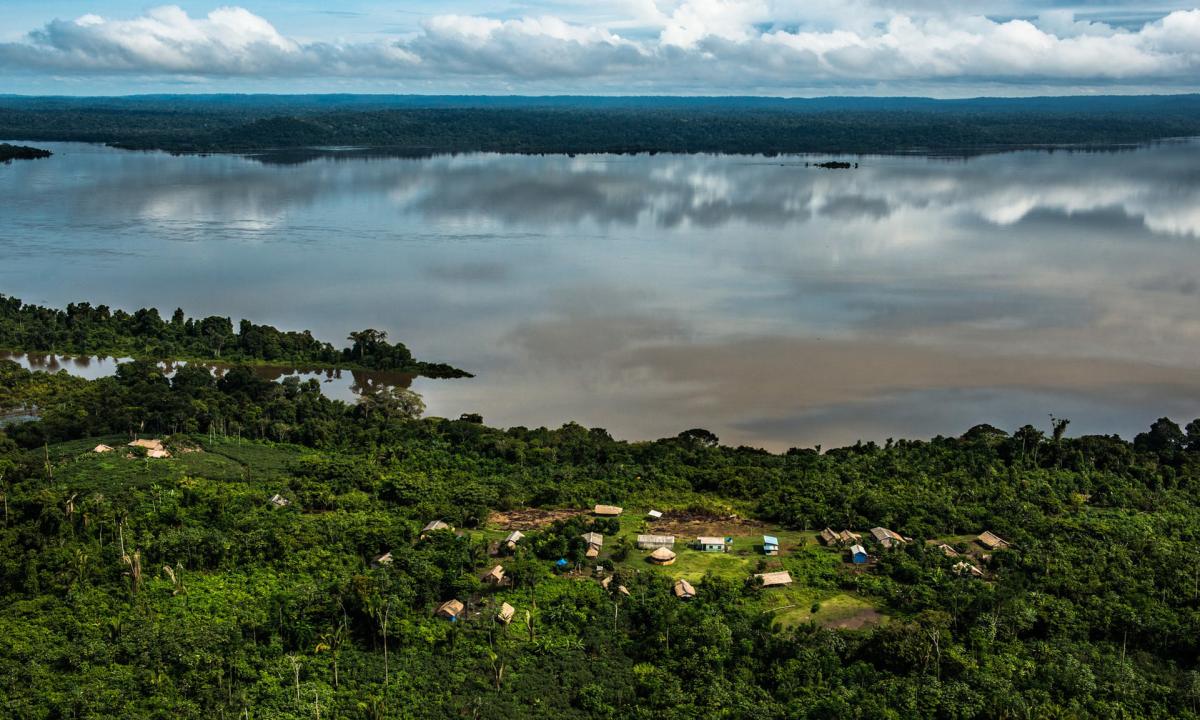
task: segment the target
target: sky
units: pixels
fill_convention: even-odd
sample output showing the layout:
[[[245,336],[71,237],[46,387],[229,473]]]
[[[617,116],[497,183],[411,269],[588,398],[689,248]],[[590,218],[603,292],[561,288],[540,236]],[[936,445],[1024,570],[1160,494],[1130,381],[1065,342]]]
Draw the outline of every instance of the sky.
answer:
[[[0,4],[0,93],[81,95],[186,92],[670,95],[916,95],[943,97],[1195,92],[1200,88],[1200,10],[1196,1],[1134,4],[1125,0],[1080,4],[1038,0],[596,0],[391,0],[248,0],[184,2],[162,5],[131,0],[4,0]]]

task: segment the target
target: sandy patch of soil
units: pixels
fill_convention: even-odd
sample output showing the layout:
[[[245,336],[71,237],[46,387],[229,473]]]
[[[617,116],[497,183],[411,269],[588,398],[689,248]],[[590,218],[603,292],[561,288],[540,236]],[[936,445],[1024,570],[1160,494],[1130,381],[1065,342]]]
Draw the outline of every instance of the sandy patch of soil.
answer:
[[[872,608],[865,608],[849,616],[829,621],[823,621],[819,623],[822,626],[831,629],[841,629],[856,630],[879,625],[882,621],[884,616],[876,610]]]
[[[686,537],[707,536],[717,536],[722,537],[738,535],[754,535],[767,527],[764,523],[731,515],[723,517],[688,513],[684,511],[666,511],[662,519],[647,524],[648,532],[659,534],[668,534]]]
[[[490,527],[506,530],[519,530],[524,531],[540,529],[557,521],[571,518],[587,512],[583,510],[552,510],[533,508],[526,508],[506,511],[492,511],[485,523]]]

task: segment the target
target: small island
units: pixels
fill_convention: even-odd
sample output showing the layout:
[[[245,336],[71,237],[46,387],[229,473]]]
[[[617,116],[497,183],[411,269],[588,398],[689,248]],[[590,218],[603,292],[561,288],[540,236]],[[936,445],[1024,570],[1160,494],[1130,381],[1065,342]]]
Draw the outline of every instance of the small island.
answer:
[[[71,355],[99,355],[158,361],[189,361],[277,366],[324,370],[339,369],[401,372],[432,378],[469,378],[472,374],[444,363],[433,363],[416,360],[404,343],[389,343],[385,331],[369,329],[348,333],[351,345],[340,350],[315,338],[311,331],[282,331],[268,325],[261,325],[242,319],[236,329],[229,317],[190,318],[179,308],[166,320],[154,308],[144,308],[131,313],[88,303],[69,304],[65,310],[37,306],[0,294],[0,350]]]
[[[15,160],[27,160],[42,159],[51,157],[53,153],[47,150],[25,146],[20,146],[4,143],[0,143],[0,163],[8,164]]]

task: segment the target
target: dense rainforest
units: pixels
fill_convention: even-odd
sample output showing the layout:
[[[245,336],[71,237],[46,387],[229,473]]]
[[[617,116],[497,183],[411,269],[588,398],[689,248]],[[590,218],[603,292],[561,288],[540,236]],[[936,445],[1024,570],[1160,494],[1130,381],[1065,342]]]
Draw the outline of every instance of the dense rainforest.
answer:
[[[23,160],[44,159],[52,156],[51,152],[46,150],[25,146],[19,146],[6,143],[0,143],[0,163],[8,164],[15,160]]]
[[[248,362],[305,367],[378,370],[408,373],[437,378],[471,377],[470,373],[444,364],[416,360],[404,343],[388,343],[386,332],[370,329],[349,333],[350,346],[337,351],[331,344],[317,340],[310,332],[283,331],[242,319],[236,330],[229,318],[214,316],[201,319],[187,317],[182,309],[176,309],[169,320],[164,320],[155,308],[143,308],[131,313],[89,303],[69,304],[65,311],[24,303],[19,299],[0,294],[0,349],[19,352],[109,356],[157,360],[192,360],[228,363]]]
[[[800,447],[783,454],[729,446],[701,428],[652,442],[622,442],[597,427],[491,429],[477,416],[422,419],[420,401],[406,391],[378,391],[354,406],[325,398],[316,381],[271,383],[238,366],[218,378],[196,366],[167,377],[155,363],[134,361],[99,381],[27,371],[0,361],[0,408],[37,407],[37,417],[0,428],[0,708],[16,718],[897,718],[1200,718],[1200,424],[1160,420],[1130,442],[1114,436],[1069,437],[1067,421],[1007,431],[981,424],[958,437],[864,443],[825,451]],[[630,537],[651,528],[681,535],[676,565],[652,566]],[[859,566],[814,539],[824,526],[861,532],[872,560]],[[732,538],[736,551],[709,554],[680,547],[689,530]],[[162,439],[170,458],[123,446],[134,437]],[[870,541],[875,525],[910,539],[889,550]],[[987,529],[1011,546],[980,554],[973,539]],[[777,557],[758,553],[752,535],[770,533],[783,545]],[[599,502],[625,506],[620,518],[595,518],[584,511]],[[791,587],[762,587],[755,573],[790,572]],[[596,558],[580,535],[589,532],[608,537]],[[484,573],[497,564],[507,572],[500,585],[487,584]],[[691,580],[694,598],[680,599],[678,579]],[[502,542],[513,528],[526,533],[510,550]],[[657,521],[643,520],[648,507],[666,513]]]
[[[921,152],[968,154],[1021,147],[1058,146],[1113,146],[1200,134],[1200,95],[1171,96],[938,100],[918,98],[662,98],[339,96],[151,96],[124,98],[31,98],[0,95],[0,137],[41,140],[102,142],[129,149],[155,149],[179,152],[258,152],[287,149],[348,146],[383,149],[400,154],[471,152],[538,153],[579,153],[702,152],[752,154],[813,153],[839,154]]]

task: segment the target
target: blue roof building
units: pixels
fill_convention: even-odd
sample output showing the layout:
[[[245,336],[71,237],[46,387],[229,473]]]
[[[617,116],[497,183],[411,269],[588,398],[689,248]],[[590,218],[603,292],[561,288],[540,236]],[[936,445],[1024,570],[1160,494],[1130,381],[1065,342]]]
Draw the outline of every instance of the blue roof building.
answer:
[[[862,564],[868,562],[869,557],[864,547],[860,544],[855,544],[850,549],[851,561],[856,564]]]
[[[780,544],[777,537],[768,535],[763,535],[763,549],[765,555],[777,555],[778,553]]]

